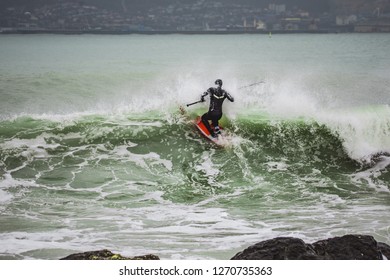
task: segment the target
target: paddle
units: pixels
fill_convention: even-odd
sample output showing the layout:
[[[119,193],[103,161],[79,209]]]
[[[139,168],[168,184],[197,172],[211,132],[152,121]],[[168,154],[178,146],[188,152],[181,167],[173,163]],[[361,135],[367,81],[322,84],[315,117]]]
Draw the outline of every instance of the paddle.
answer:
[[[254,83],[244,86],[237,88],[240,89],[250,87],[258,84],[265,83],[264,81],[262,81]],[[194,105],[198,103],[204,102],[201,100],[188,104],[185,105],[188,107]]]
[[[258,82],[248,85],[237,88],[240,89],[250,87],[258,84],[265,83],[264,81],[259,81],[261,82]]]
[[[195,104],[203,102],[204,101],[200,100],[186,105],[188,107]]]

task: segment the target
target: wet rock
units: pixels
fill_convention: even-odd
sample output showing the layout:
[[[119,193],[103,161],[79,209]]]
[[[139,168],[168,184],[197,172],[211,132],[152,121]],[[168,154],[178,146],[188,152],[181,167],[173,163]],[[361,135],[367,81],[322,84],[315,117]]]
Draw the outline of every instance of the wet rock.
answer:
[[[383,259],[381,253],[375,240],[372,236],[360,235],[344,235],[346,236],[332,238],[325,240],[320,241],[313,243],[314,248],[321,259],[330,260],[375,260]]]
[[[390,245],[380,242],[378,242],[378,247],[380,251],[383,255],[383,256],[389,260],[390,260]]]
[[[384,255],[388,259],[390,259],[390,246],[384,243],[377,243],[372,236],[362,235],[346,235],[341,237],[337,237],[319,241],[312,244],[306,244],[302,239],[287,237],[281,237],[263,241],[254,245],[235,255],[231,260],[303,260],[307,259],[330,260],[382,260]]]
[[[297,238],[280,237],[258,243],[254,245],[235,255],[231,260],[289,260],[287,259],[296,260],[302,260],[317,259],[317,255],[312,246]]]
[[[97,251],[92,251],[80,253],[72,254],[66,257],[61,259],[62,260],[159,260],[159,257],[151,254],[142,256],[130,257],[125,257],[119,254],[115,254],[108,250],[101,250]]]

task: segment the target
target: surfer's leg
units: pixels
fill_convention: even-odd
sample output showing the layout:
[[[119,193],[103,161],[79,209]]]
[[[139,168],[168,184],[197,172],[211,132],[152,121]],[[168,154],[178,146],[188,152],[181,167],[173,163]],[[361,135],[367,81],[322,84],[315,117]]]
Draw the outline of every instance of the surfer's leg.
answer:
[[[211,115],[210,117],[209,113],[205,113],[201,118],[203,123],[213,137],[215,136],[214,132],[210,125],[209,120],[212,120]]]
[[[215,127],[219,125],[218,122],[220,118],[219,115],[215,115],[214,117],[213,115],[211,119],[213,127]]]
[[[222,115],[223,114],[218,114],[213,116],[212,117],[212,123],[214,130],[214,131],[216,134],[220,134],[221,133],[219,127],[219,120],[221,119]]]
[[[217,137],[217,133],[218,134],[220,133],[218,123],[219,118],[220,120],[220,115],[212,112],[208,114],[209,119],[211,120],[212,125],[213,126],[209,128],[210,133],[212,137]]]

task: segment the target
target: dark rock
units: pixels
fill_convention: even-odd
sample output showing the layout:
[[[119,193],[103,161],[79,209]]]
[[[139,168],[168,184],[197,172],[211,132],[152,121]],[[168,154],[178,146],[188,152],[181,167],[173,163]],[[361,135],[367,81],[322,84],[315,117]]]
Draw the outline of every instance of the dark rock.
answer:
[[[377,243],[372,236],[360,235],[344,235],[346,236],[332,238],[325,240],[320,241],[313,243],[314,248],[319,256],[323,259],[328,260],[376,260],[383,259],[381,254],[378,248]]]
[[[319,241],[312,244],[307,244],[299,238],[281,237],[269,240],[263,241],[254,245],[235,255],[231,260],[306,260],[310,259],[329,260],[382,260],[384,255],[388,259],[390,259],[390,246],[384,243],[377,243],[375,239],[371,236],[363,235],[346,235],[341,237],[337,237]]]
[[[232,260],[295,260],[304,260],[317,259],[317,255],[312,246],[307,244],[303,240],[296,238],[280,237],[258,243],[254,245],[235,255]]]
[[[61,259],[62,260],[159,260],[159,257],[151,254],[142,256],[130,257],[126,257],[122,256],[119,254],[115,254],[108,250],[100,250],[98,251],[92,251],[81,253],[72,254],[66,257]]]
[[[378,242],[378,248],[383,255],[389,260],[390,260],[390,246],[387,244],[380,242]]]

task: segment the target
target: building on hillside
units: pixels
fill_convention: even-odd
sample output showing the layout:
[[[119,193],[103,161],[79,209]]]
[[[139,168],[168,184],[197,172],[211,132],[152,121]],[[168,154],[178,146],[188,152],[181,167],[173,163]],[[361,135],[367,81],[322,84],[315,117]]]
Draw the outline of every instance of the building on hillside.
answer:
[[[375,32],[382,33],[390,33],[390,22],[363,22],[365,23],[360,23],[355,25],[354,30],[355,32],[364,33],[371,33]]]

